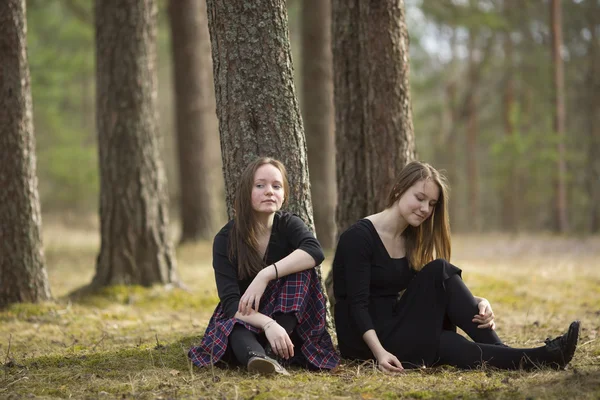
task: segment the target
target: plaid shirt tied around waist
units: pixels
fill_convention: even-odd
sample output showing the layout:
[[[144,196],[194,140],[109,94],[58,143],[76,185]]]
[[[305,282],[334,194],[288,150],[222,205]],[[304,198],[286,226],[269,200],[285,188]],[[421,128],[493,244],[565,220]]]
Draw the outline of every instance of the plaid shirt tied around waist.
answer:
[[[326,329],[326,309],[325,300],[318,277],[314,268],[292,274],[275,281],[269,282],[261,299],[259,312],[270,317],[277,313],[295,313],[298,322],[295,331],[302,341],[301,354],[310,364],[318,369],[332,369],[339,364],[339,356],[335,350],[330,336]],[[200,344],[190,349],[188,356],[195,365],[201,367],[214,364],[222,358],[228,346],[228,338],[236,323],[241,324],[249,330],[257,334],[263,331],[235,318],[227,318],[223,313],[222,307],[219,302],[214,312]]]

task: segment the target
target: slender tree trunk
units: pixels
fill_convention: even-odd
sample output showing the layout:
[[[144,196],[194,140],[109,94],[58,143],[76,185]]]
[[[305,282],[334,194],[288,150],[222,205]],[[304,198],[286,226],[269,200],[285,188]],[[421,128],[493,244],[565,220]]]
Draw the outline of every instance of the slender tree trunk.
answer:
[[[45,265],[41,235],[41,218],[36,170],[35,143],[32,115],[32,105],[30,79],[26,45],[26,7],[25,0],[2,0],[0,4],[0,58],[2,64],[0,68],[0,161],[2,168],[0,179],[0,307],[17,302],[36,302],[50,299],[51,295]]]
[[[588,114],[589,134],[588,157],[590,167],[588,168],[589,179],[586,179],[588,190],[590,206],[589,215],[589,229],[591,233],[600,233],[600,157],[597,156],[600,154],[600,39],[597,26],[600,15],[600,3],[591,1],[589,3],[590,9],[588,13],[588,28],[591,33],[591,38],[588,52],[589,56],[588,91],[590,98],[588,103],[590,108]]]
[[[334,94],[336,132],[338,199],[336,218],[338,233],[342,232],[358,219],[384,208],[388,192],[401,168],[415,157],[413,128],[409,86],[409,70],[408,35],[405,22],[404,1],[384,0],[377,2],[333,0],[333,20]]]
[[[405,21],[404,0],[365,1],[361,0],[333,0],[332,7],[335,121],[336,131],[336,161],[338,192],[336,219],[338,235],[359,219],[383,209],[390,189],[403,166],[415,157],[413,128],[409,84],[409,40]],[[330,273],[326,282],[328,293],[332,293],[332,274]]]
[[[503,119],[504,131],[507,138],[512,138],[515,133],[513,114],[515,110],[515,101],[514,48],[511,36],[512,28],[508,26],[505,32],[504,39],[505,71],[503,102]],[[506,185],[503,185],[501,197],[502,199],[502,213],[501,224],[504,230],[509,231],[514,231],[518,229],[517,224],[518,219],[517,214],[517,208],[515,202],[515,197],[518,192],[518,175],[516,171],[517,166],[512,161],[508,161],[506,178]],[[511,21],[514,4],[509,0],[504,0],[504,13],[507,21]]]
[[[569,224],[567,210],[567,189],[566,176],[567,172],[566,159],[565,132],[565,121],[566,117],[565,102],[564,77],[564,69],[561,48],[563,44],[562,33],[562,9],[560,0],[552,0],[550,8],[553,68],[554,102],[554,129],[557,136],[557,151],[558,155],[557,162],[556,190],[555,194],[556,226],[559,232],[564,233],[569,229]]]
[[[219,207],[224,190],[221,171],[222,166],[221,162],[212,71],[212,63],[205,0],[170,0],[169,5],[172,51],[174,64],[173,73],[175,92],[175,103],[180,189],[180,213],[182,228],[181,242],[211,239],[224,219],[224,208]]]
[[[469,212],[471,219],[471,228],[478,232],[481,228],[480,221],[479,192],[477,150],[478,132],[479,128],[478,119],[478,83],[479,75],[477,71],[478,66],[475,60],[475,35],[472,30],[469,34],[469,51],[468,84],[472,86],[467,99],[467,153],[466,151],[467,165],[468,198]]]
[[[335,244],[335,208],[336,200],[334,118],[333,101],[333,72],[331,46],[331,0],[304,0],[302,4],[302,88],[303,92],[302,101],[302,112],[305,125],[312,193],[314,201],[314,213],[317,237],[324,248],[333,248]]]
[[[448,139],[444,149],[445,155],[447,158],[447,170],[446,174],[450,187],[456,188],[460,171],[457,159],[457,144],[460,120],[457,87],[458,86],[456,74],[457,66],[457,31],[453,30],[450,42],[450,47],[452,54],[452,60],[450,64],[450,68],[452,76],[445,89],[446,100],[449,110],[449,130]],[[460,226],[458,217],[460,209],[460,202],[458,199],[458,193],[454,192],[449,201],[449,214],[451,225],[454,229]]]
[[[152,0],[97,0],[95,6],[97,81],[97,129],[99,146],[101,247],[98,258],[96,274],[91,284],[92,288],[114,284],[148,284],[177,282],[176,266],[168,233],[168,199],[166,191],[166,181],[161,158],[162,145],[157,129],[157,79],[155,66],[156,44],[156,3]]]

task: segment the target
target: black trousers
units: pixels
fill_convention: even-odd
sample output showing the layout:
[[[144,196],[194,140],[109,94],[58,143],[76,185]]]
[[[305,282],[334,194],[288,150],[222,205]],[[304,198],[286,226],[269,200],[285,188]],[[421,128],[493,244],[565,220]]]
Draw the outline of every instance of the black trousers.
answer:
[[[512,348],[504,345],[494,330],[488,329],[478,329],[476,323],[472,322],[473,316],[478,313],[477,301],[459,276],[455,275],[448,279],[445,283],[448,300],[447,314],[451,322],[462,329],[474,342],[470,341],[454,331],[443,330],[440,338],[437,365],[451,365],[462,368],[476,368],[483,365],[504,369],[532,368],[542,364],[550,363],[554,361],[544,346],[535,348],[525,349]]]
[[[233,329],[229,337],[229,344],[237,361],[244,366],[246,366],[250,358],[250,353],[253,352],[261,355],[265,355],[265,347],[268,343],[264,334],[257,335],[240,324],[236,324]],[[287,331],[288,335],[291,335],[297,324],[297,320],[294,314],[276,314],[273,319]]]

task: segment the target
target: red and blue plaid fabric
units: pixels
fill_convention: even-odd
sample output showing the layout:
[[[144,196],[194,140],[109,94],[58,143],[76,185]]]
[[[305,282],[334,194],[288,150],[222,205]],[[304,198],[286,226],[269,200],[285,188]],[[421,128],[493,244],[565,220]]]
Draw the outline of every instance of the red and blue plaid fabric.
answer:
[[[333,369],[339,362],[339,356],[335,350],[330,336],[326,329],[326,311],[325,300],[315,269],[311,269],[286,276],[276,281],[271,281],[267,286],[260,303],[259,312],[268,316],[272,316],[276,313],[295,313],[298,322],[295,331],[302,340],[301,353],[308,362],[318,369]],[[240,323],[253,332],[258,333],[262,331],[235,318],[227,318],[223,313],[220,303],[211,318],[203,338],[199,346],[191,348],[188,355],[194,364],[199,367],[213,365],[222,358],[228,346],[228,338],[235,324]]]

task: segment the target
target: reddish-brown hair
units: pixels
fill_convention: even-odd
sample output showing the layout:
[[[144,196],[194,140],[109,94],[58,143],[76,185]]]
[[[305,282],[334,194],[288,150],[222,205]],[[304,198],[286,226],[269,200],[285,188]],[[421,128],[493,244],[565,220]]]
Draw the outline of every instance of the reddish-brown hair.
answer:
[[[256,171],[262,166],[268,164],[272,165],[281,172],[283,180],[282,184],[284,192],[284,206],[287,202],[287,198],[289,191],[289,184],[285,167],[281,162],[275,159],[267,157],[261,157],[248,165],[243,172],[240,178],[236,192],[234,202],[234,223],[229,238],[229,259],[237,261],[239,279],[245,279],[254,276],[266,265],[258,250],[257,225],[256,215],[252,207],[252,193]]]
[[[387,201],[387,208],[392,207],[402,196],[406,191],[416,183],[423,180],[429,180],[435,183],[440,191],[440,195],[432,213],[419,227],[408,226],[403,234],[405,240],[406,254],[412,267],[418,271],[426,264],[436,258],[443,258],[450,262],[451,252],[450,228],[448,210],[448,187],[446,178],[430,164],[414,161],[406,165],[402,170],[390,192]]]

